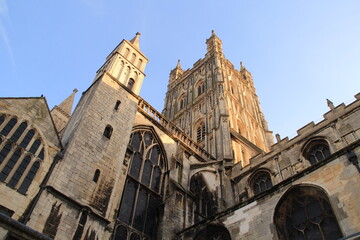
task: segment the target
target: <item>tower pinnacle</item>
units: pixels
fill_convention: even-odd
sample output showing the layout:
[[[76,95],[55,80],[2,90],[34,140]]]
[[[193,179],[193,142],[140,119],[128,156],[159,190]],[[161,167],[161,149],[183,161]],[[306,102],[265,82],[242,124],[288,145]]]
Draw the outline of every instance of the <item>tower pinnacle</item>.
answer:
[[[137,32],[134,38],[129,41],[137,50],[140,50],[139,40],[139,36],[142,35],[138,32]]]

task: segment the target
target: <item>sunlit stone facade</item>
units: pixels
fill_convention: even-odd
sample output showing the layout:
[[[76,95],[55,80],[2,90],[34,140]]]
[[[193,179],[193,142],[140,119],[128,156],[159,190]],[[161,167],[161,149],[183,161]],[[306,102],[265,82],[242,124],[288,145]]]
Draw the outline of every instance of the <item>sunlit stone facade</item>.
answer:
[[[360,94],[352,103],[335,106],[328,100],[329,111],[324,114],[324,119],[316,124],[312,122],[297,131],[298,135],[291,139],[276,136],[276,144],[262,113],[251,74],[241,63],[238,71],[224,56],[221,41],[213,31],[206,43],[207,49],[204,57],[195,63],[191,69],[183,70],[179,62],[171,72],[162,115],[138,95],[145,76],[144,72],[148,59],[140,50],[139,33],[130,41],[124,40],[112,51],[96,74],[94,81],[83,94],[73,113],[71,109],[76,90],[62,103],[49,110],[45,98],[0,98],[0,239],[80,239],[89,240],[102,239],[125,240],[166,239],[216,239],[220,240],[251,239],[338,239],[344,237],[354,239],[359,236],[360,222],[360,206],[356,203],[360,197],[360,170],[358,159],[360,152]]]

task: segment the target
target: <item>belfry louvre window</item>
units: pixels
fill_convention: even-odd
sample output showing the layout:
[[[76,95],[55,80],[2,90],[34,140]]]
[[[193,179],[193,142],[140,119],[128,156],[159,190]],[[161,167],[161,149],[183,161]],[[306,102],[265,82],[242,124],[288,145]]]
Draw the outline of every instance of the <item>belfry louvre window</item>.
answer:
[[[252,178],[251,182],[251,186],[254,193],[254,194],[258,194],[272,187],[272,184],[270,174],[266,171],[260,171],[256,173],[255,174]]]
[[[307,145],[303,153],[304,157],[313,165],[327,158],[331,155],[329,150],[329,146],[325,140],[314,140]]]
[[[200,124],[199,125],[196,130],[196,138],[198,143],[202,142],[203,140],[204,142],[205,136],[205,123],[203,122]]]
[[[159,142],[152,131],[147,129],[143,130],[138,130],[132,133],[128,148],[133,150],[131,157],[131,162],[127,177],[118,215],[119,224],[116,228],[113,236],[113,240],[153,239],[156,239],[156,235],[158,218],[158,208],[162,201],[164,174],[166,172],[165,157]]]
[[[275,209],[274,220],[278,234],[278,239],[304,240],[311,239],[328,240],[339,239],[343,236],[336,218],[326,193],[320,188],[312,186],[296,186],[287,192],[280,200]]]
[[[26,194],[26,193],[37,173],[44,158],[44,145],[38,133],[33,129],[29,129],[28,123],[25,121],[21,121],[14,117],[1,115],[0,122],[2,118],[3,124],[0,123],[0,132],[2,136],[0,139],[0,182],[4,183],[9,187],[15,189],[22,194]],[[10,120],[6,122],[9,118]],[[15,129],[15,131],[11,130]]]

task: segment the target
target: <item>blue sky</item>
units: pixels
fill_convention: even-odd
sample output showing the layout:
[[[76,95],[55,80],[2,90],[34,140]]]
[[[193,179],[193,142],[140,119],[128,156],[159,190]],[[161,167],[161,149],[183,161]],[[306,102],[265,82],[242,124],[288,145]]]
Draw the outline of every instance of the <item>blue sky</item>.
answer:
[[[240,60],[252,74],[264,114],[269,124],[269,128],[283,137],[296,135],[296,130],[311,121],[319,121],[327,110],[326,97],[336,104],[353,102],[353,97],[360,89],[360,1],[304,0],[300,1],[278,0],[258,0],[216,1],[212,0],[182,1],[160,0],[156,1],[146,0],[121,1],[117,0],[86,0],[40,1],[0,0],[0,65],[1,81],[0,96],[5,97],[46,96],[50,108],[59,103],[71,93],[74,88],[79,88],[78,98],[89,87],[98,69],[103,63],[106,57],[122,39],[132,39],[136,32],[141,32],[141,49],[150,61],[145,70],[146,76],[140,95],[158,110],[162,110],[170,70],[174,68],[179,58],[184,69],[191,68],[193,63],[204,56],[206,52],[205,40],[210,36],[213,29],[223,43],[224,54],[239,70]]]

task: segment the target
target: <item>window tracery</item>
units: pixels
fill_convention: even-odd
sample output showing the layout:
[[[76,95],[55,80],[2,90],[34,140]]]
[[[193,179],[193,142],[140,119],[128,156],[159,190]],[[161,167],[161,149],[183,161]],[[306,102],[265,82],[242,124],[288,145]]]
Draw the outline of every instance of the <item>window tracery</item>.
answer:
[[[260,193],[266,190],[271,188],[272,186],[271,176],[270,176],[269,172],[265,171],[261,170],[263,171],[258,171],[252,178],[251,183],[251,187],[255,195]]]
[[[216,210],[216,206],[212,193],[210,193],[207,187],[202,175],[200,174],[196,174],[191,178],[190,185],[190,190],[193,194],[194,195],[195,209],[194,216],[195,214],[195,222],[198,222],[211,215],[215,214]]]
[[[149,130],[144,129],[133,132],[130,139],[129,147],[132,151],[131,162],[127,177],[118,215],[118,220],[119,224],[116,228],[113,238],[115,240],[133,240],[145,238],[148,239],[155,239],[156,235],[158,216],[158,208],[162,201],[163,187],[163,182],[165,170],[165,156],[155,135]]]
[[[331,155],[329,148],[329,146],[325,140],[314,140],[308,144],[303,152],[303,156],[313,165],[327,158]]]
[[[284,196],[279,202],[275,210],[274,219],[279,239],[293,239],[297,240],[314,239],[319,239],[323,240],[330,239],[339,239],[343,236],[327,195],[318,187],[306,186],[297,186],[290,190]]]
[[[29,127],[26,121],[19,122],[17,118],[4,115],[0,115],[0,121],[4,122],[9,118],[11,119],[0,128],[0,181],[6,183],[8,187],[15,189],[25,195],[28,189],[36,175],[40,167],[40,161],[44,160],[44,149],[42,141],[38,133],[33,129]],[[31,147],[27,150],[27,146],[31,143]],[[13,132],[12,130],[16,128]]]

